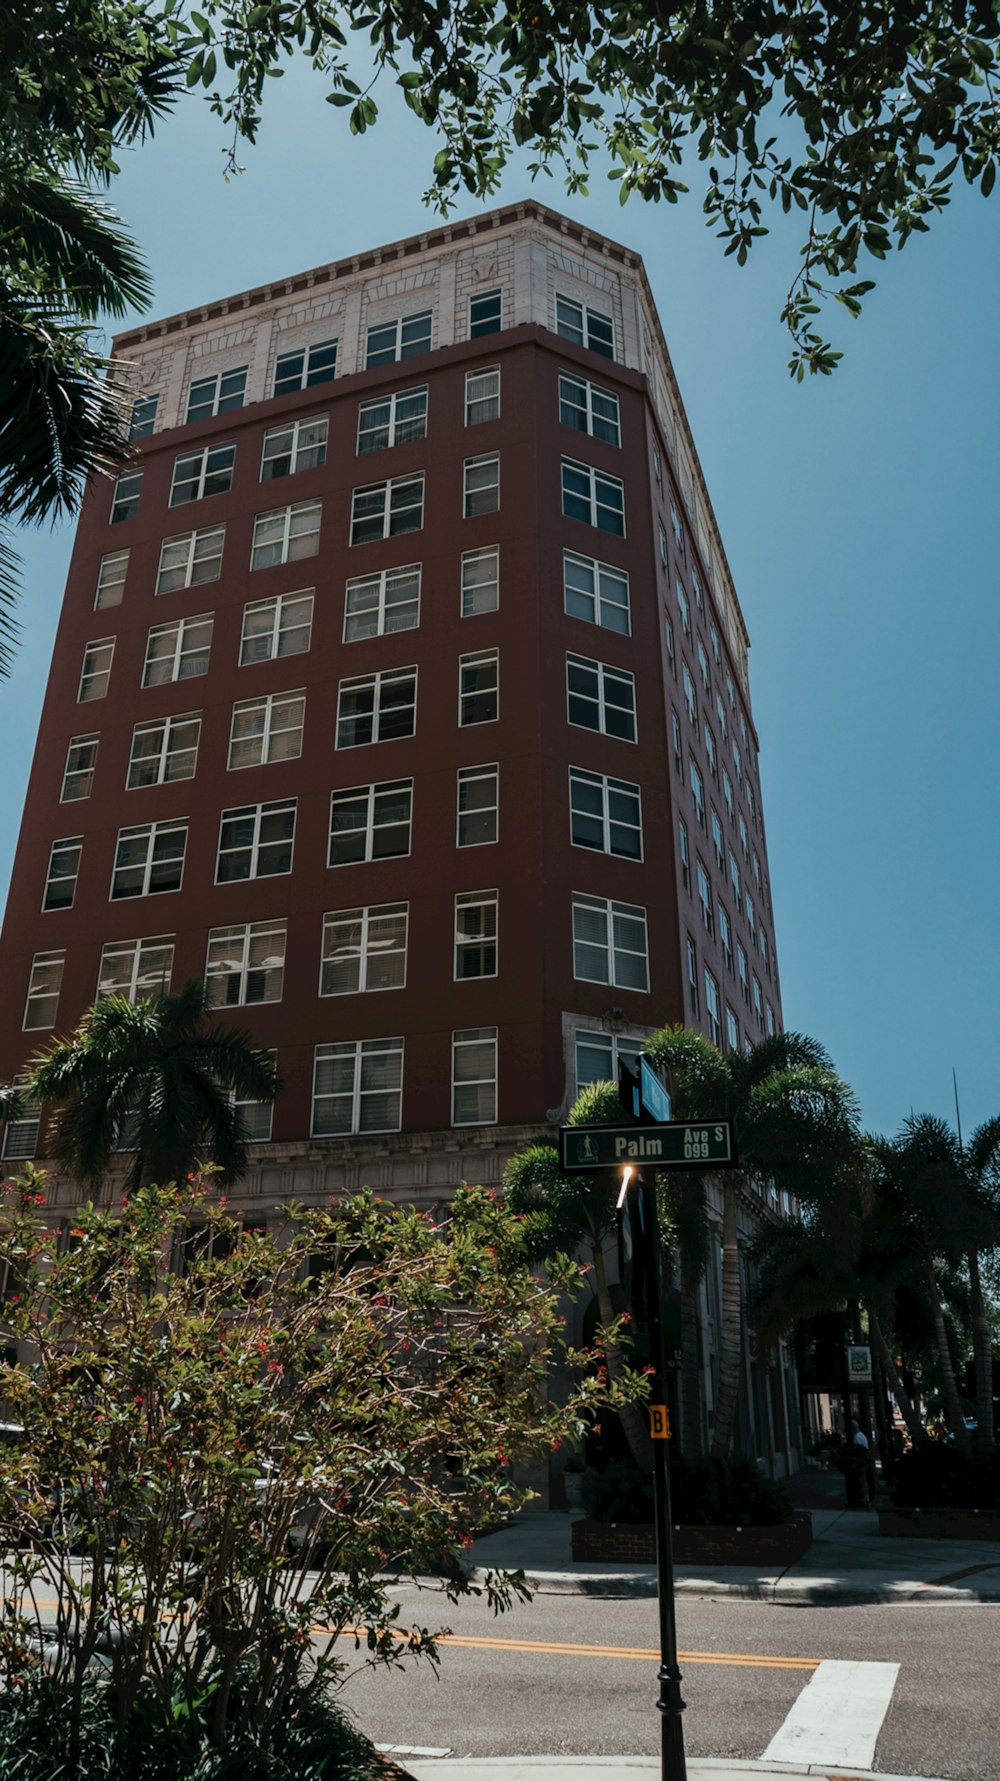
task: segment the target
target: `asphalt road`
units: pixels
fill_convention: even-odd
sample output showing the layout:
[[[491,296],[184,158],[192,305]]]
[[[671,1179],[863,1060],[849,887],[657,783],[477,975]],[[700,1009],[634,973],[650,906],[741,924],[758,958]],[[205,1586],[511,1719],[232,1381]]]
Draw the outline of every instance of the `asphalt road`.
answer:
[[[1000,1781],[1000,1606],[782,1607],[718,1598],[682,1599],[677,1606],[684,1678],[686,1747],[690,1755],[759,1759],[822,1658],[899,1662],[899,1675],[877,1745],[875,1767],[889,1774],[944,1777],[948,1781]],[[401,1588],[401,1623],[451,1627],[460,1643],[446,1643],[438,1677],[425,1664],[390,1673],[354,1675],[343,1697],[362,1729],[379,1744],[447,1750],[455,1756],[558,1754],[655,1754],[660,1746],[656,1708],[656,1605],[654,1600],[609,1601],[575,1596],[541,1596],[495,1620],[479,1602],[448,1605],[438,1594]]]

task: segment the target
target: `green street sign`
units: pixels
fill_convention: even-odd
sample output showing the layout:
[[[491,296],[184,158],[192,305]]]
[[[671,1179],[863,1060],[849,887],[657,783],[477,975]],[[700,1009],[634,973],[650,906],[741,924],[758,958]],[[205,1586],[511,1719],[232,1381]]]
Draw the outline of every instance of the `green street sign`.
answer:
[[[560,1132],[560,1165],[563,1172],[586,1172],[629,1165],[664,1169],[714,1170],[738,1166],[730,1120],[717,1120],[710,1122],[676,1122],[618,1127],[563,1127]]]

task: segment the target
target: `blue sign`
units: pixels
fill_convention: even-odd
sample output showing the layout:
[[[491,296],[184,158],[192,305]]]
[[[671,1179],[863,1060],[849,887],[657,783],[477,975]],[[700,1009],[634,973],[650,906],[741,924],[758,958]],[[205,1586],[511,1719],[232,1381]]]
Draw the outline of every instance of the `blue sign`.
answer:
[[[642,1106],[656,1123],[665,1123],[671,1120],[672,1105],[670,1095],[643,1054],[639,1058],[640,1074],[640,1093]]]

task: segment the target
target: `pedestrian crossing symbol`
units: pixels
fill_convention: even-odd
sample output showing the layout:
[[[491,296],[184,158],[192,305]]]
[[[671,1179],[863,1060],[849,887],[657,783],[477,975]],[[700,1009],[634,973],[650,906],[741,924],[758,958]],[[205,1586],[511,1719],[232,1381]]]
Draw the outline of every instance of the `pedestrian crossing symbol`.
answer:
[[[650,1432],[653,1439],[670,1439],[670,1431],[668,1405],[664,1404],[650,1404],[651,1426]]]

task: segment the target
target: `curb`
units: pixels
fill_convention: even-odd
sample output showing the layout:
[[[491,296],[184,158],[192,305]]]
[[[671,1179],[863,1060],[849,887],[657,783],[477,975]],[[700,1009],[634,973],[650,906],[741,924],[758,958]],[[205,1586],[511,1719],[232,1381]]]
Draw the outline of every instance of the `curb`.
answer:
[[[986,1605],[1000,1603],[1000,1585],[992,1584],[973,1590],[912,1580],[906,1583],[868,1584],[832,1580],[814,1583],[789,1581],[727,1583],[712,1578],[675,1577],[675,1596],[734,1598],[784,1606],[863,1605]],[[532,1593],[543,1595],[575,1595],[613,1599],[657,1597],[656,1571],[612,1573],[559,1572],[524,1569],[525,1582]],[[469,1581],[483,1585],[489,1568],[479,1566],[468,1571]]]
[[[617,1777],[626,1771],[649,1775],[661,1773],[660,1757],[628,1756],[551,1756],[511,1757],[445,1759],[419,1763],[414,1781],[429,1781],[439,1774],[446,1781],[499,1781],[514,1777],[522,1781],[572,1781],[583,1772],[595,1776]],[[736,1781],[736,1777],[786,1777],[786,1781],[808,1781],[808,1777],[824,1781],[919,1781],[919,1778],[894,1776],[864,1770],[840,1768],[819,1762],[803,1765],[723,1758],[687,1758],[687,1770],[704,1781]]]

